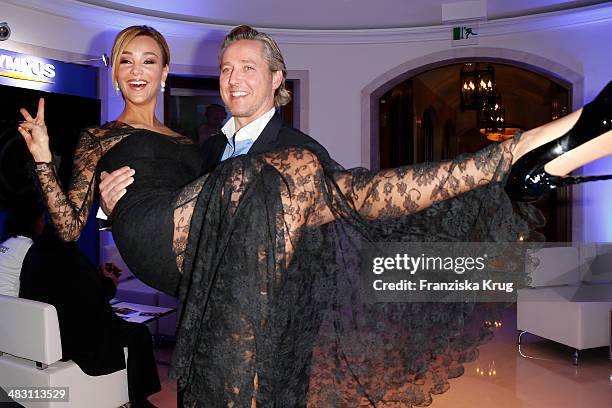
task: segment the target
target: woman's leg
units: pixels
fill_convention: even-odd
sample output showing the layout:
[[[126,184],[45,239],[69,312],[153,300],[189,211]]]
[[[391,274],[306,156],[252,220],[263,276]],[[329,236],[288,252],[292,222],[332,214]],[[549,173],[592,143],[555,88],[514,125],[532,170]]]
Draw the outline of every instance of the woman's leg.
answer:
[[[199,194],[208,176],[203,176],[183,188],[176,201],[174,207],[173,218],[174,220],[173,249],[176,259],[177,266],[180,273],[183,273],[184,257],[188,241],[191,218]]]
[[[354,207],[363,218],[372,219],[383,217],[395,217],[420,211],[440,201],[451,198],[488,183],[502,180],[511,166],[527,153],[545,144],[569,134],[556,148],[560,152],[553,152],[559,156],[546,163],[541,163],[546,171],[552,176],[564,176],[575,169],[600,158],[612,155],[612,101],[612,82],[590,105],[560,119],[523,133],[519,140],[510,140],[490,146],[472,155],[462,155],[451,161],[435,163],[426,163],[392,169],[373,172],[364,171],[358,172],[351,171],[336,175],[336,180],[343,194],[352,200]],[[585,117],[584,110],[589,110]],[[536,160],[540,159],[539,152]]]
[[[577,168],[598,159],[612,154],[612,131],[608,131],[586,143],[560,156],[545,165],[545,170],[552,175],[563,176],[568,174]],[[546,143],[556,139],[568,132],[576,123],[582,114],[583,108],[559,119],[523,133],[520,142],[517,144],[512,165],[526,153]]]
[[[362,169],[335,172],[330,178],[325,175],[321,163],[315,154],[306,149],[294,148],[264,154],[255,158],[243,158],[260,171],[266,165],[275,169],[280,178],[280,193],[285,241],[285,264],[289,262],[294,251],[294,245],[305,227],[318,226],[346,216],[353,212],[366,219],[391,218],[418,212],[437,202],[448,199],[480,186],[501,180],[510,166],[516,141],[511,140],[492,145],[474,154],[463,155],[454,160],[436,163],[426,163],[379,171],[369,171]],[[192,212],[199,193],[205,181],[204,177],[185,187],[176,202],[174,213],[174,248],[180,270],[187,241]],[[228,178],[231,208],[237,208],[245,190],[252,179],[248,172],[237,168]]]
[[[512,139],[499,144],[493,144],[473,154],[464,154],[451,161],[424,163],[379,171],[355,170],[342,172],[335,175],[335,179],[340,191],[349,201],[351,206],[365,219],[394,218],[424,210],[437,202],[443,201],[489,183],[501,181],[510,167],[516,140]]]
[[[553,176],[565,176],[573,170],[585,164],[605,156],[612,154],[612,80],[593,100],[578,110],[560,119],[537,128],[525,133],[521,141],[518,145],[513,164],[527,153],[552,141],[547,147],[541,149],[520,165],[524,168],[530,167],[530,175],[535,177],[535,173],[543,173],[533,166],[536,164],[543,167],[543,171]],[[535,163],[545,156],[548,163]],[[526,176],[521,173],[517,176],[521,179]]]

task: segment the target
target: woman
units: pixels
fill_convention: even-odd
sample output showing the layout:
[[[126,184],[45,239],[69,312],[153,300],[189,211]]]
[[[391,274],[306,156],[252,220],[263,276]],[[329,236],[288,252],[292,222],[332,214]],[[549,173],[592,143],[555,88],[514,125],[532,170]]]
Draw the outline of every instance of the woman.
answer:
[[[486,338],[470,303],[370,305],[360,298],[351,258],[340,258],[355,249],[352,239],[431,241],[513,241],[529,232],[528,221],[516,214],[500,186],[512,163],[525,154],[514,170],[513,180],[522,180],[547,164],[527,153],[541,146],[548,148],[561,135],[571,139],[580,111],[550,125],[454,161],[373,172],[360,169],[346,170],[313,149],[292,148],[251,157],[242,156],[223,162],[213,172],[201,176],[198,148],[160,123],[154,115],[156,97],[168,73],[169,53],[164,38],[150,27],[130,27],[119,33],[113,48],[113,79],[125,100],[125,109],[116,121],[84,131],[76,151],[73,184],[66,195],[56,181],[44,121],[43,101],[35,119],[22,109],[25,120],[20,129],[35,160],[35,169],[53,220],[64,239],[75,239],[83,226],[95,191],[96,173],[128,165],[136,171],[135,180],[113,211],[113,235],[128,265],[143,281],[170,293],[180,280],[180,320],[173,367],[189,406],[306,406],[307,396],[311,406],[349,406],[395,401],[405,405],[429,403],[432,395],[448,389],[448,378],[462,374],[462,362],[475,358],[475,346]],[[552,161],[546,170],[555,174],[592,157],[590,153],[571,162]],[[480,337],[470,338],[466,329],[473,323]],[[509,191],[519,191],[525,183],[514,182]]]

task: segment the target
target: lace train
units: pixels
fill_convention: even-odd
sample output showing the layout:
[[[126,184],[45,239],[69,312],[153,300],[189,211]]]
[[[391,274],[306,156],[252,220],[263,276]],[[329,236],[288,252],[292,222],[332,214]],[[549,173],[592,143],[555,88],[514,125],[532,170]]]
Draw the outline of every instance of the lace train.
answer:
[[[448,379],[462,374],[464,362],[477,358],[477,347],[492,335],[484,321],[494,316],[496,307],[461,303],[396,303],[368,304],[361,296],[359,274],[359,242],[430,241],[462,241],[511,242],[530,235],[530,223],[539,222],[538,214],[526,205],[515,212],[501,185],[510,165],[513,140],[452,161],[374,172],[362,169],[345,170],[333,162],[320,161],[316,151],[290,149],[252,157],[242,156],[221,164],[214,172],[186,187],[175,205],[175,251],[182,258],[184,273],[179,291],[180,307],[179,329],[172,374],[178,378],[188,406],[217,407],[245,407],[255,398],[258,406],[301,407],[416,406],[429,405],[433,395],[448,390]]]

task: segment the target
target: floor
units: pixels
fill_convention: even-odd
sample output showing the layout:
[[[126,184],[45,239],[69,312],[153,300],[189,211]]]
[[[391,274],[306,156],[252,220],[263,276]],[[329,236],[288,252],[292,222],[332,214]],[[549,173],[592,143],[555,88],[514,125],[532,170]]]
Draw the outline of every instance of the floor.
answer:
[[[516,344],[516,327],[515,310],[510,310],[504,317],[494,339],[480,349],[480,356],[477,361],[466,366],[466,373],[461,377],[451,382],[451,389],[446,393],[436,397],[431,407],[440,408],[488,407],[503,408],[612,408],[612,363],[609,359],[609,351],[606,347],[584,351],[578,366],[572,364],[572,348],[527,334],[522,337],[521,351],[528,358],[520,356]]]
[[[571,356],[572,350],[568,347],[527,334],[523,336],[522,352],[526,357],[520,356],[516,344],[516,330],[515,311],[510,308],[503,318],[501,327],[497,329],[495,338],[480,349],[480,356],[476,362],[466,364],[466,373],[461,377],[451,381],[451,390],[434,398],[431,408],[545,408],[549,407],[562,408],[612,408],[612,365],[607,348],[587,350],[583,353],[579,366],[573,366]],[[176,408],[176,383],[168,379],[168,366],[161,363],[158,367],[162,381],[163,390],[149,399],[160,408]],[[167,345],[161,347],[157,353],[158,361],[170,361],[171,349]]]
[[[160,408],[177,408],[176,381],[169,379],[168,374],[170,368],[169,364],[171,360],[172,350],[172,343],[162,343],[156,350],[156,357],[158,372],[161,380],[162,390],[149,398],[149,401]]]

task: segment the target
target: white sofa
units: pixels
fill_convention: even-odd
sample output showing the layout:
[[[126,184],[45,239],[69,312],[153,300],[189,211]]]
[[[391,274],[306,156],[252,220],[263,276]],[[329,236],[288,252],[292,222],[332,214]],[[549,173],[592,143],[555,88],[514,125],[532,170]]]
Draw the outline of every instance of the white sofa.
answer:
[[[530,288],[519,290],[517,302],[517,328],[520,332],[519,345],[524,331],[574,348],[573,358],[574,364],[578,364],[580,350],[598,347],[610,346],[610,315],[612,308],[612,268],[602,273],[601,268],[595,275],[591,267],[595,256],[609,250],[609,246],[599,245],[582,245],[584,246],[543,248],[533,254],[539,259],[540,263],[532,274],[532,283]]]
[[[16,401],[28,408],[116,408],[128,402],[127,375],[126,369],[108,375],[98,376],[88,376],[72,361],[60,361],[62,354],[59,324],[55,307],[45,303],[24,299],[0,295],[0,387],[6,391],[10,388],[37,387],[41,388],[56,387],[68,387],[69,401],[52,401],[40,402]]]

